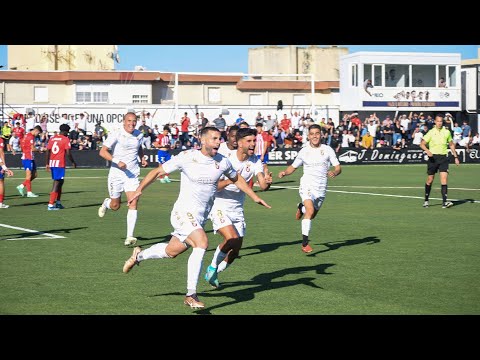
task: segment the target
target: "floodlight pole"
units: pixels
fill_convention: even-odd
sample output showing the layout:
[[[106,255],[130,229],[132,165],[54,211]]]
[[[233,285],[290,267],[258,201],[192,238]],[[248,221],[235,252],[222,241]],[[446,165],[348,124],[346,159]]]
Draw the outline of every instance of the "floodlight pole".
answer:
[[[174,98],[175,105],[174,114],[174,123],[175,123],[177,119],[178,105],[178,86],[179,74],[177,71],[175,74],[175,79]]]

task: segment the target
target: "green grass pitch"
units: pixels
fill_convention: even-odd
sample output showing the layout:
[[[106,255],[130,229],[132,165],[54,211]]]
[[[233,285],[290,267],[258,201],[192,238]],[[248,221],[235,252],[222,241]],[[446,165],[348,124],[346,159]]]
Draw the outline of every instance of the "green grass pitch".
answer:
[[[377,314],[396,315],[413,314],[480,314],[480,238],[477,231],[480,221],[480,165],[450,166],[448,197],[456,204],[451,208],[442,210],[439,177],[435,178],[429,209],[422,208],[426,165],[343,166],[343,174],[330,181],[326,201],[312,225],[310,236],[313,252],[305,255],[301,250],[301,222],[294,219],[298,197],[298,186],[302,168],[289,177],[278,179],[277,174],[285,167],[271,167],[275,177],[272,189],[259,193],[273,208],[267,209],[255,204],[247,197],[245,208],[247,231],[240,259],[218,277],[223,287],[217,290],[210,287],[202,278],[220,238],[212,233],[210,221],[206,226],[209,242],[198,287],[199,298],[207,304],[205,309],[195,311],[183,305],[189,250],[175,259],[149,260],[142,263],[128,274],[122,274],[122,265],[132,251],[123,245],[126,232],[126,205],[116,212],[108,211],[104,219],[97,216],[98,207],[107,195],[106,178],[108,169],[68,169],[61,201],[66,209],[59,211],[46,211],[52,181],[45,169],[39,169],[39,178],[33,182],[33,190],[39,198],[21,198],[14,187],[23,181],[24,170],[16,169],[14,177],[5,179],[7,209],[0,209],[0,314],[156,314],[180,315],[203,314],[236,315],[279,314],[284,315]],[[175,181],[169,184],[154,183],[144,193],[140,201],[135,233],[142,247],[170,239],[170,212],[179,190],[179,172],[170,177]],[[149,171],[143,168],[142,177]]]

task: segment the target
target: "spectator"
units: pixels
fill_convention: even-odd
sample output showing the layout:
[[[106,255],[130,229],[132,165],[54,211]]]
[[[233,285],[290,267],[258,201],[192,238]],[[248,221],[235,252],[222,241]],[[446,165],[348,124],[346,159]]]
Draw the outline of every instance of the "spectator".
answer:
[[[468,120],[464,120],[463,122],[462,131],[462,138],[469,137],[471,137],[471,128],[468,124]]]
[[[271,115],[269,113],[267,116],[266,122],[265,120],[263,129],[266,131],[267,131],[275,127],[277,121],[275,120],[277,119],[272,119]],[[262,121],[261,123],[263,123]]]
[[[180,137],[180,142],[181,140],[182,145],[188,141],[188,134],[190,123],[190,118],[186,115],[188,115],[186,111],[181,119],[181,131],[182,133]]]
[[[364,89],[370,97],[371,95],[372,97],[370,90],[369,92],[369,88],[373,88],[372,81],[371,79],[367,79],[366,81],[365,79],[364,85]]]
[[[242,114],[240,112],[238,115],[239,117],[235,120],[235,124],[238,125],[245,120],[242,118]]]
[[[261,113],[262,112],[258,112],[256,117],[255,119],[255,123],[262,123],[264,122],[264,118]]]
[[[226,128],[226,122],[221,113],[220,113],[218,117],[213,122],[215,127],[219,130],[221,134],[221,139],[222,137],[224,141],[227,141],[227,135],[225,130]]]
[[[137,129],[144,134],[142,147],[144,149],[150,149],[151,147],[151,139],[152,129],[147,125],[146,124],[146,120],[142,120],[142,125]]]
[[[438,86],[439,87],[444,88],[448,87],[446,85],[445,79],[446,78],[442,77],[439,79]]]
[[[12,152],[13,155],[17,154],[15,153],[21,151],[20,142],[21,141],[19,137],[14,133],[13,133],[7,145],[7,150]]]
[[[374,145],[373,138],[368,130],[365,135],[362,138],[362,147],[366,149],[373,149]]]

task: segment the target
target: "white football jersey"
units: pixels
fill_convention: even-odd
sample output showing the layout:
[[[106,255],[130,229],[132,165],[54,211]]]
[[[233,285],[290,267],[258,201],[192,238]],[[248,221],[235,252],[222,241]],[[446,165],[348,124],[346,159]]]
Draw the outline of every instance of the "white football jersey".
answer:
[[[235,184],[229,184],[223,189],[217,192],[215,196],[215,203],[223,204],[225,209],[238,210],[242,210],[245,197],[245,193],[238,188]],[[255,176],[259,173],[264,171],[261,161],[254,155],[244,161],[240,161],[237,156],[236,151],[229,159],[237,173],[245,179],[247,183]]]
[[[173,208],[188,210],[195,216],[207,217],[213,203],[213,199],[217,188],[217,183],[220,177],[224,175],[229,178],[233,178],[237,174],[230,161],[222,155],[217,153],[213,158],[203,155],[200,150],[196,150],[192,149],[183,151],[162,165],[164,170],[168,173],[178,170],[181,172],[181,182],[179,196]]]
[[[123,127],[110,133],[109,133],[107,138],[102,145],[111,149],[112,155],[114,157],[125,163],[127,167],[125,171],[128,171],[138,175],[140,170],[138,159],[138,151],[142,144],[143,140],[143,133],[135,129],[131,134],[125,131]],[[111,167],[124,171],[119,169],[117,164],[113,163]]]
[[[227,142],[222,142],[217,152],[224,156],[230,159],[232,156],[232,154],[236,154],[237,149],[230,150],[227,145]]]
[[[329,145],[322,144],[316,148],[311,146],[307,146],[301,149],[292,164],[293,168],[297,168],[303,164],[303,175],[300,181],[300,185],[317,189],[326,189],[328,176],[327,174],[330,167],[340,165],[334,150]]]

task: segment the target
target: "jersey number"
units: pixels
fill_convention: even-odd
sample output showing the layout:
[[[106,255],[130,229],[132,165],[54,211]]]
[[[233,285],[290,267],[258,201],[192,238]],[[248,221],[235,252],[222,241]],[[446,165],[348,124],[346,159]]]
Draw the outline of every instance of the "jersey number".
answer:
[[[53,154],[57,154],[60,150],[59,146],[58,145],[57,141],[55,141],[52,146],[52,149],[51,150]]]

